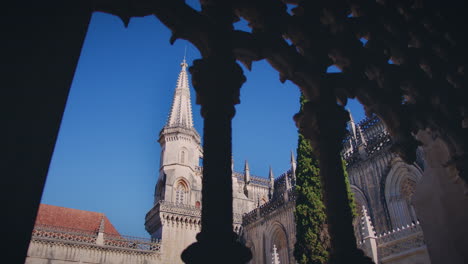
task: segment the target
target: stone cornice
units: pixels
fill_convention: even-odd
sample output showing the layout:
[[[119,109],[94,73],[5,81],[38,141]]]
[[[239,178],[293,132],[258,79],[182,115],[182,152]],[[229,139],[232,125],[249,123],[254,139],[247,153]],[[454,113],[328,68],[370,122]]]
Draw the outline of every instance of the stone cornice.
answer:
[[[160,132],[158,141],[161,145],[165,143],[166,141],[177,140],[181,139],[182,134],[183,135],[187,135],[188,136],[195,141],[196,144],[200,145],[201,143],[200,135],[198,133],[194,128],[176,127],[169,127],[165,126]]]

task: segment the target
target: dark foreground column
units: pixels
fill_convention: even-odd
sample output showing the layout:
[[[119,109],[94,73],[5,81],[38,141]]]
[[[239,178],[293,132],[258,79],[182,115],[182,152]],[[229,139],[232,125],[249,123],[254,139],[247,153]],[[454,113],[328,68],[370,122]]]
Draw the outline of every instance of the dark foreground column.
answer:
[[[92,11],[92,5],[85,1],[9,1],[2,7],[3,13],[1,18],[3,30],[1,47],[2,69],[2,96],[2,130],[7,133],[2,138],[2,181],[0,195],[2,210],[1,224],[2,228],[2,238],[9,246],[2,251],[6,263],[24,263],[37,211],[65,105]]]
[[[204,121],[203,145],[204,149],[202,191],[202,224],[201,231],[197,236],[197,242],[189,246],[182,254],[182,260],[186,263],[244,263],[251,259],[251,252],[237,241],[237,236],[233,231],[232,183],[231,158],[231,120],[235,113],[234,105],[239,103],[239,90],[245,79],[241,68],[235,63],[234,59],[228,56],[218,56],[200,60],[196,60],[190,70],[194,87],[197,93],[197,103],[201,105],[201,111]]]
[[[295,116],[295,119],[300,128],[302,134],[309,139],[319,159],[320,173],[326,210],[328,229],[331,241],[331,253],[329,263],[333,264],[352,263],[372,263],[371,259],[365,256],[363,252],[357,248],[352,223],[352,214],[350,209],[342,166],[340,153],[342,146],[342,140],[345,134],[347,115],[346,111],[335,103],[334,97],[330,96],[328,102],[323,95],[320,100],[313,102],[309,102],[304,105],[303,112]]]

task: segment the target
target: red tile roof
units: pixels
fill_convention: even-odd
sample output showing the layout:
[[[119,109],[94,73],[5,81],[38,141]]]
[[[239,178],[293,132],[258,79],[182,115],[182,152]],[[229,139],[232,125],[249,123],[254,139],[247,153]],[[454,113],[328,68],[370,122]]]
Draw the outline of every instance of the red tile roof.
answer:
[[[109,220],[103,213],[93,212],[45,204],[40,204],[38,213],[35,225],[46,225],[60,227],[71,228],[94,232],[98,232],[101,221],[104,217],[104,233],[114,235],[119,235],[118,231],[114,227]]]

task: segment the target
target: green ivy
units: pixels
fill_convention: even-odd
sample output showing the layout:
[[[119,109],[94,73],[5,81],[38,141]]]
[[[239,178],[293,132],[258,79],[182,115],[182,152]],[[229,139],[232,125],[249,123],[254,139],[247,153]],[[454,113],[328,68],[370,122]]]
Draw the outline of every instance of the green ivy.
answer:
[[[349,204],[353,218],[353,219],[358,216],[356,204],[354,199],[354,195],[352,191],[351,191],[348,173],[347,172],[346,163],[343,159],[342,161],[343,171],[344,172],[346,188],[347,189]]]
[[[325,206],[323,200],[318,160],[309,142],[303,135],[299,134],[297,153],[296,184],[296,189],[297,195],[295,211],[296,231],[296,241],[294,249],[294,255],[297,262],[301,264],[322,264],[328,262],[330,242],[326,221]],[[350,190],[350,185],[346,170],[345,162],[343,160],[343,168],[345,175],[345,180],[348,192],[349,202],[353,215],[356,216],[356,208],[352,192]],[[301,95],[301,109],[306,101]]]
[[[297,154],[296,185],[297,196],[295,213],[296,229],[296,242],[294,250],[294,256],[299,264],[326,263],[328,259],[328,234],[325,226],[326,220],[325,207],[323,202],[319,172],[318,160],[313,154],[312,148],[307,140],[300,133]]]

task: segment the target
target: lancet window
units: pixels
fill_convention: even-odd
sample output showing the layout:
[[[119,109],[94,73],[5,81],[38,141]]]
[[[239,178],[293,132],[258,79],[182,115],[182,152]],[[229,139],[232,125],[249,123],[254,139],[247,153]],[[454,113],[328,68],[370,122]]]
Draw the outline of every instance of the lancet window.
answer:
[[[187,184],[183,181],[179,181],[176,186],[175,191],[175,203],[180,204],[185,204],[187,203],[188,189]]]
[[[184,150],[183,151],[182,149],[181,154],[180,160],[183,165],[185,162],[185,156],[186,154]]]
[[[386,181],[386,188],[385,192],[389,213],[392,223],[392,228],[397,228],[417,221],[417,217],[412,202],[412,197],[415,191],[417,182],[421,176],[420,172],[417,168],[405,165],[400,162],[391,171]]]

